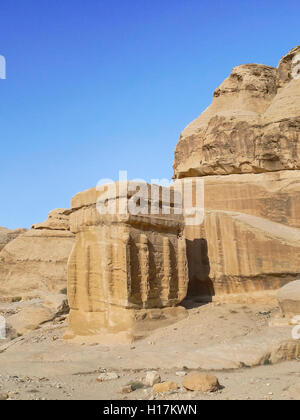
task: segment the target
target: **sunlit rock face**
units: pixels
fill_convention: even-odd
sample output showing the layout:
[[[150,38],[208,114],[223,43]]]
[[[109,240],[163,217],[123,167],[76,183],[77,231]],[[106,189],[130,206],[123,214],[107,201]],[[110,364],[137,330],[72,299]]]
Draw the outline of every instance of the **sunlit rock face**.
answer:
[[[48,220],[43,223],[34,225],[31,230],[18,234],[15,239],[11,241],[4,247],[0,253],[0,299],[17,296],[24,297],[28,295],[34,295],[38,296],[40,292],[52,292],[57,293],[66,287],[67,283],[67,262],[73,246],[75,237],[70,231],[70,210],[66,209],[58,209],[50,212]]]
[[[76,236],[76,243],[68,263],[68,289],[69,303],[71,310],[69,318],[69,330],[66,337],[122,333],[130,340],[146,334],[154,328],[166,325],[185,316],[185,309],[177,307],[187,295],[188,279],[185,241],[182,235],[184,226],[183,216],[174,214],[174,207],[170,208],[170,214],[162,214],[162,206],[170,206],[170,203],[158,202],[159,214],[153,215],[149,213],[152,201],[151,197],[143,203],[147,208],[146,214],[100,214],[97,206],[102,193],[93,189],[76,195],[72,202],[71,230]],[[118,188],[110,195],[106,195],[105,200],[119,208],[121,201],[127,198],[127,191],[124,197]]]
[[[206,217],[202,226],[186,226],[185,231],[189,266],[190,294],[210,295],[224,293],[237,293],[277,288],[284,284],[296,279],[300,272],[299,262],[300,196],[300,47],[296,47],[282,58],[277,68],[254,64],[247,64],[234,68],[229,78],[215,91],[213,102],[209,108],[183,131],[175,152],[174,175],[175,179],[202,177],[204,181]]]
[[[4,227],[0,227],[0,251],[10,242],[15,239],[21,234],[25,233],[28,230],[26,229],[16,229],[14,230],[8,229]]]
[[[197,176],[271,172],[283,170],[295,170],[300,169],[300,79],[296,76],[297,66],[297,57],[300,52],[300,47],[297,47],[281,60],[277,69],[263,65],[253,64],[248,64],[236,67],[231,74],[215,92],[213,102],[209,108],[183,131],[175,152],[174,173],[176,178]]]

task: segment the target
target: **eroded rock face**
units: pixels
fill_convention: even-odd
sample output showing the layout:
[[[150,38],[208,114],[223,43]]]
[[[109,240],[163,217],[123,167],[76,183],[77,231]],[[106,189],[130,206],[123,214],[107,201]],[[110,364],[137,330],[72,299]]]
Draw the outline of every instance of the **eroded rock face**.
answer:
[[[294,59],[300,52],[300,46],[293,50],[281,60],[277,69],[263,65],[249,64],[236,67],[231,74],[215,92],[213,102],[209,108],[183,131],[175,153],[174,172],[176,178],[196,176],[221,175],[240,173],[258,173],[285,170],[300,169],[300,78],[295,78],[293,71],[295,67]]]
[[[261,65],[251,64],[237,67],[215,93],[212,105],[197,119],[188,126],[182,134],[175,153],[174,173],[176,178],[203,179],[205,196],[205,220],[202,226],[186,226],[185,232],[189,265],[190,293],[209,295],[228,293],[240,293],[278,288],[299,277],[300,189],[300,79],[296,73],[300,51],[298,46],[281,60],[277,69]]]
[[[183,381],[182,384],[187,390],[196,391],[203,393],[211,393],[216,392],[221,389],[221,386],[218,380],[215,376],[208,374],[204,374],[200,372],[195,371],[190,373],[189,373]]]
[[[10,242],[15,239],[21,234],[25,233],[28,230],[26,229],[20,229],[12,230],[2,227],[0,227],[0,251]]]
[[[70,211],[65,209],[59,209],[50,213],[49,220],[39,225],[35,225],[32,229],[20,235],[14,240],[7,244],[0,253],[0,298],[19,296],[23,297],[34,294],[38,295],[40,291],[50,291],[56,293],[66,287],[67,281],[67,261],[74,243],[75,236],[69,231],[69,217]]]
[[[280,307],[284,316],[288,318],[292,318],[295,316],[300,316],[300,279],[287,285],[278,291],[278,299]]]
[[[65,231],[63,230],[69,231],[70,229],[70,222],[69,217],[71,213],[71,211],[67,209],[55,209],[49,213],[48,219],[44,222],[39,224],[32,225],[32,229],[39,230],[44,230],[42,229],[51,230],[60,230]]]
[[[97,211],[96,204],[101,197],[101,192],[93,189],[75,196],[72,202],[71,229],[76,235],[76,244],[69,260],[68,269],[68,294],[70,309],[69,324],[70,328],[66,337],[70,338],[76,335],[99,335],[105,333],[126,333],[130,339],[146,334],[155,327],[165,325],[185,315],[185,309],[177,307],[187,295],[188,282],[185,240],[182,236],[183,228],[183,215],[161,215],[162,202],[158,203],[161,212],[156,215],[142,214],[101,214]],[[124,198],[127,199],[127,190],[124,197],[118,189],[116,196],[105,197],[108,203],[116,202],[118,207]],[[147,209],[151,203],[151,199],[146,203]]]
[[[216,294],[257,292],[255,291],[277,289],[289,282],[297,279],[300,274],[300,230],[286,226],[258,217],[242,213],[216,210],[206,210],[204,224],[200,227],[187,227],[185,232],[190,265],[190,293],[194,295],[210,296]]]

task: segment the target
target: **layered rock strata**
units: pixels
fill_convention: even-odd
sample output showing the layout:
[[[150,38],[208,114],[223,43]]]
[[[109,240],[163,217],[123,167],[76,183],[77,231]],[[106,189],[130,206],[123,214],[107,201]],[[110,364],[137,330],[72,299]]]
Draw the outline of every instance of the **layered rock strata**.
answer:
[[[190,294],[206,294],[239,293],[277,288],[299,277],[300,237],[300,81],[299,73],[300,47],[296,47],[281,60],[277,68],[254,64],[249,64],[236,67],[228,79],[215,91],[212,105],[183,131],[175,152],[174,179],[203,179],[205,196],[204,206],[206,211],[204,225],[186,226],[185,233],[189,266]]]
[[[155,328],[175,321],[186,315],[185,310],[178,306],[187,295],[188,282],[185,240],[182,236],[184,225],[183,216],[174,214],[174,204],[155,199],[151,195],[151,187],[147,186],[149,198],[138,199],[141,212],[122,214],[104,214],[99,212],[99,203],[108,203],[113,208],[127,207],[127,202],[134,199],[134,195],[128,192],[123,183],[116,184],[114,192],[100,192],[96,188],[76,195],[72,201],[71,230],[76,236],[76,243],[68,263],[68,294],[70,309],[68,339],[77,335],[99,335],[107,333],[124,333],[128,339],[138,338]],[[151,208],[154,204],[158,214],[151,214]],[[161,198],[163,188],[159,187]],[[170,214],[163,214],[167,208]]]
[[[67,284],[67,262],[73,246],[75,237],[70,231],[69,216],[70,218],[70,210],[64,209],[59,209],[51,212],[47,221],[41,224],[32,226],[32,229],[20,235],[15,239],[6,245],[0,253],[0,298],[14,297],[18,296],[23,298],[29,295],[38,295],[42,291],[46,292],[49,291],[56,293],[65,288]]]

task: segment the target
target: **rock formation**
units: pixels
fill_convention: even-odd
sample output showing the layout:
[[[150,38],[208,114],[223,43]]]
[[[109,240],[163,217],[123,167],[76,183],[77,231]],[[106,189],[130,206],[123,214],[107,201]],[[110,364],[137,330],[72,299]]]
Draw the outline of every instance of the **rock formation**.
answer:
[[[278,291],[278,299],[280,307],[284,316],[288,318],[292,318],[296,315],[299,319],[299,325],[300,323],[300,279],[287,285]]]
[[[21,234],[25,233],[28,230],[26,229],[20,229],[12,230],[2,227],[0,227],[0,251],[10,242],[15,239]]]
[[[175,179],[203,177],[205,186],[205,223],[201,226],[187,226],[185,230],[188,252],[190,283],[190,293],[195,294],[233,293],[277,288],[298,277],[300,273],[299,261],[300,257],[300,127],[300,78],[295,73],[295,59],[300,53],[299,46],[284,57],[277,68],[254,64],[249,64],[236,67],[228,79],[215,91],[212,105],[183,131],[175,152],[174,173]]]
[[[0,253],[0,293],[1,299],[19,296],[23,298],[30,295],[38,295],[42,291],[49,291],[56,293],[66,287],[67,281],[67,261],[74,243],[74,235],[70,232],[69,221],[70,211],[65,209],[59,209],[49,213],[49,219],[44,223],[38,225],[34,225],[32,229],[20,235],[4,247]]]
[[[182,236],[183,228],[183,216],[174,214],[174,206],[160,198],[155,202],[152,196],[140,199],[141,212],[133,213],[102,214],[99,210],[99,202],[106,202],[118,209],[130,200],[134,198],[134,194],[130,194],[126,183],[118,183],[114,192],[104,192],[92,189],[77,195],[72,201],[71,230],[76,236],[76,243],[68,263],[68,294],[70,309],[69,323],[70,329],[66,336],[70,338],[76,335],[102,335],[106,333],[125,333],[126,338],[132,339],[144,335],[152,329],[173,322],[186,315],[183,308],[177,307],[187,295],[188,282],[185,240]],[[159,211],[156,215],[150,214],[150,207],[154,203]],[[168,209],[171,214],[162,214],[163,207]],[[147,185],[147,190],[151,195],[151,187]],[[164,197],[160,187],[160,197]]]
[[[299,139],[300,125],[300,78],[292,78],[293,60],[300,52],[300,46],[293,50],[281,60],[277,69],[263,65],[253,64],[242,65],[235,68],[228,79],[215,91],[212,105],[183,131],[176,149],[174,168],[176,178],[213,175],[226,175],[236,173],[258,173],[285,170],[300,169]]]

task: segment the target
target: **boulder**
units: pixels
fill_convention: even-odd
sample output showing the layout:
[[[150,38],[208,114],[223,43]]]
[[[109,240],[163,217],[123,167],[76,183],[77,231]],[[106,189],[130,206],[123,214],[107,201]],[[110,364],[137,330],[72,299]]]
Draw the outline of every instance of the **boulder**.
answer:
[[[292,318],[296,316],[300,316],[300,280],[297,280],[288,284],[279,290],[278,295],[278,299],[280,307],[284,316],[290,318]]]
[[[183,387],[191,391],[197,391],[203,393],[210,393],[215,392],[221,389],[221,387],[218,380],[215,376],[209,374],[205,374],[198,372],[190,372],[185,378],[182,383]]]
[[[161,382],[161,378],[157,371],[153,371],[151,372],[147,372],[145,380],[145,385],[151,387],[152,387],[156,384],[160,383]]]
[[[41,325],[54,319],[55,316],[52,310],[40,304],[37,304],[26,307],[16,314],[9,317],[7,321],[7,327],[18,335],[24,335],[40,327]]]
[[[178,390],[179,388],[178,384],[174,382],[162,382],[164,383],[159,383],[154,385],[153,390],[156,393],[165,393]]]

